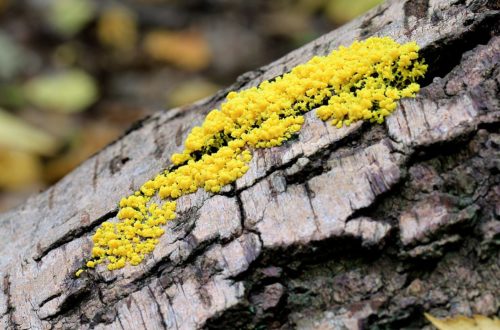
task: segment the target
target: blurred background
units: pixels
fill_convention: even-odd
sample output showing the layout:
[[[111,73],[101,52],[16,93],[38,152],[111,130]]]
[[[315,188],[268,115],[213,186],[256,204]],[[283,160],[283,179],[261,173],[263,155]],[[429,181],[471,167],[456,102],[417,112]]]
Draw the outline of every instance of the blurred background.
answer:
[[[0,0],[0,213],[22,202],[30,195],[39,192],[58,180],[83,161],[115,139],[135,121],[157,111],[190,103],[213,93],[222,87],[231,84],[239,74],[265,64],[341,25],[381,2],[377,0],[140,0],[131,1],[81,0]]]

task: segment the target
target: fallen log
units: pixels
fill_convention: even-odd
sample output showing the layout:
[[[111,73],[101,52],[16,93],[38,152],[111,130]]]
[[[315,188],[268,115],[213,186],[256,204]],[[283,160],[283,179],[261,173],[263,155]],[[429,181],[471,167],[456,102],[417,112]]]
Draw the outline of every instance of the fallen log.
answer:
[[[11,211],[0,215],[0,329],[59,329],[270,328],[335,329],[425,327],[424,311],[437,316],[481,314],[489,316],[498,315],[500,285],[498,240],[500,232],[500,138],[499,129],[500,38],[497,33],[500,10],[496,1],[471,0],[467,1],[389,1],[361,17],[266,66],[241,76],[235,84],[207,99],[190,106],[160,112],[134,125],[123,137],[99,152],[55,185]],[[243,90],[280,75],[315,55],[326,55],[339,46],[372,36],[390,36],[399,42],[416,41],[430,67],[417,98],[401,100],[395,112],[381,125],[360,122],[340,129],[325,123],[309,112],[299,136],[279,147],[255,150],[248,173],[217,195],[201,191],[178,198],[177,219],[169,223],[156,249],[141,265],[110,272],[103,267],[74,277],[92,248],[91,236],[102,222],[116,218],[119,198],[128,195],[167,166],[171,155],[182,150],[182,144],[191,128],[201,123],[207,112],[219,106],[229,91]]]

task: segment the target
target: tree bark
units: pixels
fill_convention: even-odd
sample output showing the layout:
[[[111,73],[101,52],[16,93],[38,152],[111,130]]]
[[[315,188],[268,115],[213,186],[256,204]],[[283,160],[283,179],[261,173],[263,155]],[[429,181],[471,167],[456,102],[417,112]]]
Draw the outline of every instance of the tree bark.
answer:
[[[0,329],[115,329],[274,328],[329,329],[430,328],[422,314],[427,311],[438,317],[459,314],[499,315],[500,270],[499,246],[500,230],[500,138],[499,129],[500,40],[498,36],[499,6],[497,1],[475,0],[411,0],[389,1],[365,15],[262,68],[242,75],[235,84],[210,98],[187,107],[160,112],[138,123],[117,141],[105,148],[48,190],[28,200],[24,205],[0,216]],[[118,201],[168,166],[170,154],[180,151],[189,129],[201,123],[206,113],[220,105],[228,91],[244,89],[281,74],[317,55],[325,55],[337,47],[374,35],[393,37],[397,42],[417,41],[430,68],[420,93],[415,99],[403,99],[384,125],[357,123],[341,130],[324,123],[310,111],[298,138],[277,148],[256,150],[248,173],[217,196],[201,191],[178,199],[178,218],[166,226],[166,232],[154,252],[140,265],[111,272],[100,267],[77,278],[73,276],[93,247],[90,238],[98,225],[116,217]]]

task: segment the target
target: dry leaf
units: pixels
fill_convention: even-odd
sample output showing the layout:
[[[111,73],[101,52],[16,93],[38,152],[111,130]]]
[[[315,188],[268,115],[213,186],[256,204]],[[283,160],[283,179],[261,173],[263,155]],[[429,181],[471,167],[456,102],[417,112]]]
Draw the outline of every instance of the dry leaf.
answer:
[[[58,147],[58,143],[56,139],[47,133],[32,126],[5,111],[0,108],[0,146],[3,146],[7,148],[32,153],[46,155],[50,155],[54,153]]]
[[[439,330],[500,330],[500,319],[495,317],[490,319],[490,318],[480,315],[475,315],[470,318],[463,316],[459,315],[454,317],[443,319],[438,319],[429,314],[424,313],[425,317]]]
[[[122,130],[108,123],[91,122],[83,126],[81,130],[74,136],[65,153],[53,159],[47,161],[46,164],[44,176],[45,180],[50,183],[57,181],[95,153],[100,150],[119,136],[122,132]]]
[[[208,43],[201,33],[193,31],[172,32],[168,31],[154,31],[148,33],[145,38],[143,47],[146,53],[154,59],[172,64],[186,70],[195,71],[206,68],[211,63],[211,52]]]
[[[4,12],[8,7],[10,4],[10,0],[0,0],[0,14]]]
[[[217,85],[208,81],[200,79],[186,81],[179,85],[167,96],[168,102],[168,106],[172,107],[176,107],[192,103],[210,95],[214,94],[220,87]]]
[[[22,151],[0,148],[0,188],[8,190],[21,190],[26,189],[26,187],[41,181],[42,166],[38,156],[31,153]]]
[[[269,35],[285,36],[292,39],[297,39],[304,35],[311,34],[312,32],[312,26],[310,17],[303,12],[289,9],[290,10],[285,10],[277,11],[266,14],[262,14],[261,17],[262,22],[259,24],[263,27],[262,32]]]
[[[104,45],[115,49],[124,51],[133,49],[136,43],[138,35],[136,18],[133,12],[124,6],[115,5],[103,12],[99,19],[97,29],[97,35],[100,42]]]
[[[326,8],[326,14],[331,21],[338,24],[342,24],[351,20],[375,6],[383,2],[383,0],[366,0],[362,1],[342,0],[336,0],[332,1],[329,1]]]
[[[80,112],[96,101],[98,95],[96,82],[92,77],[83,71],[74,69],[52,74],[39,76],[34,78],[26,84],[24,88],[25,94],[28,100],[38,107],[47,110],[68,113]]]

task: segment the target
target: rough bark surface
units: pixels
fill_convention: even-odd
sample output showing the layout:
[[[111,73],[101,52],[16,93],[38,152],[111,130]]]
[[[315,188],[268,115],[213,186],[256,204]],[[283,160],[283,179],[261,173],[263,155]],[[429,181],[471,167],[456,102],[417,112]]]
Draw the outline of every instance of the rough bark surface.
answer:
[[[424,310],[437,316],[478,313],[491,316],[499,314],[500,270],[499,246],[500,232],[500,118],[499,101],[500,67],[499,6],[497,1],[475,0],[414,0],[389,2],[267,66],[241,76],[233,86],[192,106],[161,112],[137,124],[126,135],[94,156],[58,183],[0,218],[0,329],[121,329],[274,328],[329,329],[430,328],[423,317]],[[171,153],[181,151],[184,138],[193,126],[201,123],[206,113],[221,103],[228,91],[247,88],[283,73],[315,55],[325,55],[337,47],[371,35],[390,36],[399,42],[416,40],[431,68],[416,99],[405,99],[383,125],[358,124],[337,130],[315,117],[314,110],[306,115],[306,123],[297,138],[278,148],[256,150],[248,173],[218,196],[201,191],[178,199],[178,218],[170,223],[156,250],[142,265],[111,272],[101,268],[75,279],[74,274],[91,250],[91,236],[98,224],[116,217],[117,202],[168,165]]]

